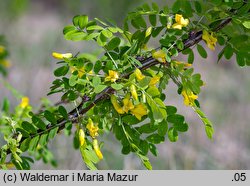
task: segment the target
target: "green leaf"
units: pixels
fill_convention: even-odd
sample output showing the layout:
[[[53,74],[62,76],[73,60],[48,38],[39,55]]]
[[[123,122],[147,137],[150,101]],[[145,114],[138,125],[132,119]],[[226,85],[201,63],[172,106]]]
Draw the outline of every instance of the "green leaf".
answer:
[[[92,80],[93,86],[94,87],[96,87],[101,84],[101,78],[97,76],[94,76]]]
[[[151,153],[155,156],[159,155],[158,154],[158,153],[157,149],[155,145],[151,143],[149,143],[149,149]]]
[[[102,34],[107,38],[111,38],[113,35],[114,34],[110,31],[105,29],[101,31],[101,35]]]
[[[122,117],[122,121],[127,124],[132,125],[140,123],[142,121],[138,120],[135,116],[129,115],[124,116]]]
[[[158,134],[161,136],[165,136],[168,130],[168,124],[166,120],[164,120],[158,124]]]
[[[199,1],[195,1],[194,3],[196,11],[199,13],[203,12],[202,11],[202,8],[200,2]]]
[[[38,135],[34,137],[33,137],[30,142],[29,145],[29,149],[31,152],[35,151],[36,148],[38,144],[39,138],[41,136]]]
[[[42,130],[45,130],[46,128],[46,124],[38,117],[34,115],[32,117],[32,121],[35,126]]]
[[[64,35],[66,40],[79,41],[84,40],[85,38],[88,34],[81,31],[72,31],[68,32],[68,33]]]
[[[147,25],[144,19],[141,15],[139,15],[135,17],[134,22],[139,26],[143,28],[147,28]]]
[[[76,57],[81,58],[83,58],[88,60],[93,63],[97,61],[97,59],[96,55],[95,55],[88,53],[81,53]]]
[[[105,85],[100,85],[102,84],[99,85],[94,88],[94,92],[98,94],[99,93],[101,92],[106,88],[108,87]]]
[[[160,98],[154,98],[154,100],[151,96],[147,95],[146,96],[148,105],[151,107],[151,110],[153,114],[153,119],[154,117],[155,121],[160,122],[164,119],[165,119],[167,115],[164,103],[163,102]]]
[[[190,50],[190,52],[188,56],[188,63],[192,64],[194,61],[194,54],[192,50]]]
[[[181,1],[177,0],[178,1],[175,1],[172,7],[172,11],[175,13],[177,13],[181,8]]]
[[[103,30],[103,27],[102,27],[98,25],[90,25],[92,26],[88,26],[87,29],[87,30],[91,31],[89,30]]]
[[[78,25],[80,28],[81,29],[85,28],[88,23],[88,16],[86,15],[81,15],[80,17],[79,15],[78,24]]]
[[[48,138],[51,139],[53,139],[56,135],[59,128],[60,127],[56,127],[50,130]]]
[[[150,123],[146,124],[145,124],[139,127],[138,130],[140,133],[144,133],[149,134],[155,132],[157,129],[158,128],[157,125],[154,125]]]
[[[120,90],[124,87],[123,86],[122,84],[118,84],[114,83],[115,84],[111,84],[111,87],[116,90]]]
[[[224,54],[225,58],[229,60],[231,58],[233,54],[233,47],[232,49],[231,45],[227,45],[224,49]]]
[[[27,151],[28,150],[31,139],[30,138],[26,138],[21,144],[20,146],[20,150],[23,152]]]
[[[173,106],[166,106],[167,113],[168,115],[172,115],[176,113],[177,112],[177,108]]]
[[[118,47],[121,41],[120,38],[116,37],[112,38],[109,42],[108,44],[107,42],[106,49],[108,50],[112,50]]]
[[[149,142],[150,142],[154,144],[158,144],[164,141],[165,140],[164,136],[160,136],[159,134],[153,134],[149,136],[146,138]]]
[[[179,131],[180,132],[186,132],[188,129],[189,128],[187,123],[175,123],[174,126],[175,130]]]
[[[204,47],[199,44],[197,44],[197,49],[201,57],[206,58],[207,58],[207,53],[205,49],[203,48]]]
[[[78,16],[74,16],[72,21],[75,27],[76,26],[77,28],[77,26],[81,29],[85,28],[88,23],[88,16],[84,15],[76,15]]]
[[[77,75],[71,75],[69,79],[69,85],[73,87],[74,86],[76,85],[78,77]]]
[[[28,133],[33,134],[37,133],[37,131],[36,127],[32,124],[26,121],[23,121],[21,125],[23,129],[27,131]]]
[[[236,56],[236,60],[238,65],[241,66],[245,66],[245,60],[244,56],[241,55],[243,54],[237,53]]]
[[[170,129],[169,127],[168,133],[168,137],[171,142],[176,142],[178,139],[178,133],[172,126]]]
[[[210,125],[205,125],[205,130],[207,135],[209,139],[212,139],[213,137],[214,130],[212,126]]]
[[[2,109],[4,112],[8,112],[9,110],[10,104],[9,100],[5,97],[4,96]]]
[[[155,97],[160,95],[160,92],[156,86],[150,86],[146,91],[150,96]]]
[[[151,78],[147,76],[146,77],[139,81],[138,86],[140,86],[142,88],[147,87],[150,82]]]
[[[69,69],[69,67],[67,66],[63,66],[58,68],[54,71],[54,75],[57,77],[63,76],[67,74]]]
[[[99,60],[95,63],[94,67],[94,71],[97,75],[99,72],[102,68],[102,61]]]
[[[176,124],[180,123],[183,123],[184,121],[184,116],[177,114],[173,114],[175,115],[170,115],[167,117],[167,121],[173,123],[178,123]]]
[[[250,29],[250,21],[244,21],[242,24],[245,28]]]
[[[48,142],[48,134],[46,133],[44,134],[42,134],[40,138],[39,143],[42,147],[46,145]]]
[[[58,111],[63,117],[63,118],[67,120],[68,119],[68,115],[67,111],[63,106],[59,106]]]
[[[76,27],[72,25],[69,25],[65,27],[64,26],[63,33],[65,35],[70,32],[77,31]]]
[[[94,164],[91,160],[91,158],[90,160],[92,154],[90,154],[88,149],[81,147],[80,150],[83,160],[87,167],[91,170],[97,170],[97,169]]]
[[[155,27],[157,22],[157,18],[156,15],[149,15],[149,20],[151,25]]]
[[[56,117],[55,119],[54,113],[53,115],[50,111],[46,110],[44,112],[44,116],[47,120],[53,124],[56,124],[57,122]]]

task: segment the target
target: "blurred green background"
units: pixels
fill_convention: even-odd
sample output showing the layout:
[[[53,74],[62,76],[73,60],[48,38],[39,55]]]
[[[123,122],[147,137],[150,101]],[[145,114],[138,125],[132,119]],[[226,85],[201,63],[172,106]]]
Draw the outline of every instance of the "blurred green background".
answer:
[[[249,68],[240,68],[236,63],[234,57],[230,63],[224,59],[216,65],[217,56],[208,50],[209,57],[205,60],[196,55],[195,71],[201,73],[203,79],[206,83],[200,96],[201,107],[214,124],[215,134],[213,142],[207,139],[202,123],[189,107],[184,106],[182,98],[176,94],[176,86],[170,82],[167,91],[167,104],[175,104],[180,112],[185,116],[190,125],[189,132],[180,135],[178,142],[174,143],[168,142],[158,145],[159,151],[158,157],[150,156],[154,169],[250,169],[250,161],[250,82]],[[63,27],[70,24],[73,16],[79,14],[86,14],[91,18],[97,17],[104,20],[109,19],[116,21],[121,26],[127,12],[131,11],[137,6],[150,1],[144,0],[118,0],[76,0],[72,1],[66,0],[0,0],[0,33],[6,36],[10,53],[11,66],[7,79],[20,93],[29,97],[33,108],[38,108],[40,99],[48,94],[50,84],[53,80],[53,71],[56,61],[51,56],[52,51],[63,52],[93,52],[97,50],[95,46],[88,43],[65,41],[62,32]],[[72,137],[66,137],[62,134],[49,144],[59,162],[56,168],[39,161],[32,165],[32,169],[86,169],[81,157],[80,152],[72,148]],[[99,169],[144,169],[137,157],[131,154],[127,156],[121,155],[121,147],[111,134],[101,137],[105,144],[103,148],[105,159],[99,165]],[[12,107],[20,103],[0,81],[0,103],[4,97],[10,98]],[[172,4],[172,1],[157,0],[158,5]],[[55,103],[58,99],[58,95],[48,97]]]

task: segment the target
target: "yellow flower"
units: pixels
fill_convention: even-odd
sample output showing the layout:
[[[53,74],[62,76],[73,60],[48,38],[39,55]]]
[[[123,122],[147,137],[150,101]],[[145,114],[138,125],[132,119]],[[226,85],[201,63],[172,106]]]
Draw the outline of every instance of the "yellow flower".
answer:
[[[91,137],[94,138],[97,136],[98,136],[98,130],[99,130],[98,126],[94,125],[94,124],[91,118],[89,118],[88,121],[88,123],[86,127],[88,130]]]
[[[159,81],[161,77],[156,75],[157,76],[152,77],[149,83],[149,86],[153,86],[157,84]]]
[[[117,101],[117,97],[116,99],[115,95],[111,95],[111,102],[113,105],[113,106],[118,113],[120,114],[124,114],[125,113],[123,109],[119,104]]]
[[[22,99],[20,105],[21,108],[27,108],[25,107],[29,106],[29,98],[27,97],[22,97]]]
[[[9,60],[0,60],[0,64],[5,67],[8,68],[12,65],[11,64]]]
[[[136,68],[135,72],[134,72],[137,79],[139,81],[145,78],[145,77],[140,70],[141,69]]]
[[[94,139],[93,142],[93,147],[95,152],[97,156],[100,160],[103,159],[103,156],[101,151],[100,150],[99,145],[97,139]]]
[[[134,106],[131,100],[130,99],[130,95],[128,92],[123,100],[123,108],[122,108],[124,112],[128,113],[128,111],[134,108]]]
[[[73,57],[72,53],[68,53],[60,54],[62,53],[53,52],[52,55],[54,58],[59,59],[68,59]]]
[[[0,54],[4,53],[5,51],[5,47],[1,45],[0,46]]]
[[[192,64],[184,62],[177,61],[173,61],[174,65],[177,66],[182,65],[187,68],[188,67],[192,66]]]
[[[147,115],[147,108],[144,104],[140,103],[139,104],[135,106],[136,107],[130,110],[133,115],[139,120],[141,120],[141,117],[145,115]]]
[[[215,46],[217,41],[217,38],[213,36],[213,33],[209,34],[209,32],[205,30],[203,30],[202,38],[206,43],[209,49],[210,48],[211,50],[215,50]]]
[[[152,56],[153,58],[159,60],[157,61],[161,62],[165,63],[166,61],[166,53],[162,50],[157,50],[159,51],[154,51],[152,52]]]
[[[119,79],[119,76],[117,72],[112,70],[109,70],[109,74],[110,75],[106,76],[105,81],[109,81],[114,82],[118,79]]]
[[[135,85],[133,83],[130,87],[130,89],[132,96],[134,99],[134,100],[138,100],[138,96]]]
[[[81,148],[85,143],[85,134],[83,130],[84,129],[80,129],[78,134],[79,136],[79,142]]]
[[[176,24],[175,22],[172,26],[172,28],[177,29],[182,29],[182,27],[186,27],[189,23],[189,20],[188,19],[184,19],[182,15],[178,14],[176,14],[175,17]]]
[[[86,72],[84,67],[78,68],[74,66],[73,66],[71,67],[70,68],[71,73],[75,72],[73,71],[77,71],[78,73],[78,77],[81,78]]]
[[[198,96],[194,94],[193,93],[191,90],[187,90],[183,89],[181,95],[182,93],[182,95],[184,98],[184,104],[187,106],[192,106],[194,105],[194,101],[198,98]]]

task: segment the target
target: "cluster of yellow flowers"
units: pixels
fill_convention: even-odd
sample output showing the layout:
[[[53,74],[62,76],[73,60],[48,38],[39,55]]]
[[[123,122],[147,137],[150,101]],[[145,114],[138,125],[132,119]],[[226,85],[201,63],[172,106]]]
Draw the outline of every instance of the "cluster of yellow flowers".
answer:
[[[116,111],[120,114],[124,114],[129,112],[130,111],[139,121],[145,115],[147,115],[147,107],[142,103],[136,104],[138,105],[133,105],[132,101],[130,99],[130,93],[127,93],[124,99],[123,100],[123,106],[120,106],[115,95],[111,95],[111,102]]]

